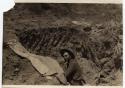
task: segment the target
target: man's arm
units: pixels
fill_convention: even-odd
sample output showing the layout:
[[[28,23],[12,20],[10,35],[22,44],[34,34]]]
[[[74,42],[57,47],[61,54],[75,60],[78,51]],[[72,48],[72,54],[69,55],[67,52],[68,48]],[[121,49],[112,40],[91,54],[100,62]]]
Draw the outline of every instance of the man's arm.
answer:
[[[65,75],[66,73],[66,77],[70,77],[71,76],[76,72],[76,68],[77,64],[75,61],[76,60],[73,60],[69,62],[69,65],[67,69]]]

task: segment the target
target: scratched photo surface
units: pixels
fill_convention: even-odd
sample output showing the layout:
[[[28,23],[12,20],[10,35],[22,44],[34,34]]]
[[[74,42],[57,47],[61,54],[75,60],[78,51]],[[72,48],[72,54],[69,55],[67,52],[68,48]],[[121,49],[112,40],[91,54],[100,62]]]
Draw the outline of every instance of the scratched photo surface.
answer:
[[[123,32],[122,25],[123,25],[122,20],[122,4],[68,4],[36,3],[37,4],[29,3],[16,3],[16,5],[10,10],[4,14],[4,23],[3,46],[3,72],[2,76],[3,80],[3,85],[75,85],[84,86],[88,85],[93,86],[101,85],[112,86],[122,86],[122,76],[123,72],[122,65],[123,58],[122,57],[122,36]]]

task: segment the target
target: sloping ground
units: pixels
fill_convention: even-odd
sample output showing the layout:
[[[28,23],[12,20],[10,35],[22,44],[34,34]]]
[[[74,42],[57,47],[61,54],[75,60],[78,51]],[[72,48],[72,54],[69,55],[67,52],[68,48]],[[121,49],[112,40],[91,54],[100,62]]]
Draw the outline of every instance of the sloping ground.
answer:
[[[7,47],[6,42],[10,39],[15,39],[19,40],[26,49],[32,53],[39,54],[37,55],[51,56],[60,62],[60,57],[59,50],[63,48],[69,49],[73,51],[75,55],[87,82],[91,85],[121,85],[122,83],[122,26],[122,12],[121,5],[102,5],[94,4],[96,5],[88,4],[16,4],[15,8],[5,14],[4,23],[4,43],[3,50],[4,48],[3,55],[3,84],[55,84],[49,82],[44,78],[41,77],[39,73],[35,71],[30,62],[25,59],[18,56]]]

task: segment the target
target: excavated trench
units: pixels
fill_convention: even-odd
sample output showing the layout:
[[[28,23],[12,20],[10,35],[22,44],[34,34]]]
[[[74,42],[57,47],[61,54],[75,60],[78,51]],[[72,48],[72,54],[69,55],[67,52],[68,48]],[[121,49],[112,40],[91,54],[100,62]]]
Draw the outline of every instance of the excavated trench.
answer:
[[[83,39],[83,35],[84,37],[85,35],[84,31],[83,33],[79,30],[72,28],[62,27],[58,27],[60,28],[50,28],[36,29],[28,30],[18,33],[17,35],[19,39],[19,40],[26,49],[32,53],[34,53],[40,55],[52,55],[57,56],[59,54],[59,50],[62,49],[68,49],[75,53],[76,53],[77,50],[79,52],[83,49],[80,49],[82,45],[81,46],[81,42],[85,41],[85,36]]]

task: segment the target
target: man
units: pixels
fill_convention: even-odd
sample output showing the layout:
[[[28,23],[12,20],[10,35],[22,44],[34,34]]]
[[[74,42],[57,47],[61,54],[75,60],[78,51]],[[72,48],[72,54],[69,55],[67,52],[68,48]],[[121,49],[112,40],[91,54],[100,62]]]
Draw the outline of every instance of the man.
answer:
[[[65,61],[64,65],[64,69],[67,81],[71,84],[74,85],[84,85],[86,83],[83,78],[81,74],[82,74],[79,64],[78,64],[74,54],[70,51],[66,49],[62,49],[60,52]]]

